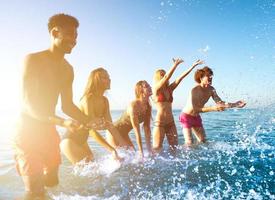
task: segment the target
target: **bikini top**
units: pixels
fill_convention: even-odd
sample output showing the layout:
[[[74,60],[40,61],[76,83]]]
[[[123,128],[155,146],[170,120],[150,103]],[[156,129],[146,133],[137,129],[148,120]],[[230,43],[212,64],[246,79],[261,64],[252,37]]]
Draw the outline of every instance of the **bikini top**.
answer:
[[[159,91],[158,90],[157,97],[157,102],[171,102],[172,104],[173,100],[172,90],[168,87],[166,91],[168,92],[166,93],[165,94],[163,89]]]

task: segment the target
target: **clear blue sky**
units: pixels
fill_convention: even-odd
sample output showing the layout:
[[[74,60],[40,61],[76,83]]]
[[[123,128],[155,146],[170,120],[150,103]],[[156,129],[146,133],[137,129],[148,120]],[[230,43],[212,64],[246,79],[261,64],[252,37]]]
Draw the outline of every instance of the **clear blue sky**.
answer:
[[[36,0],[23,1],[8,0],[1,1],[0,14],[0,21],[2,25],[0,35],[0,47],[1,59],[0,63],[1,99],[1,107],[7,108],[16,107],[19,88],[18,81],[23,57],[28,53],[48,48],[50,43],[47,27],[48,18],[54,14],[62,12],[70,14],[78,18],[80,22],[78,43],[71,55],[65,56],[74,67],[75,79],[73,84],[74,90],[74,99],[77,104],[82,93],[90,71],[99,66],[103,66],[108,70],[112,80],[111,89],[107,94],[112,109],[125,108],[129,101],[134,98],[134,86],[137,81],[145,79],[151,84],[154,71],[159,67],[168,70],[172,63],[171,58],[180,57],[186,61],[178,68],[171,80],[173,80],[197,59],[203,59],[209,67],[213,69],[215,74],[213,84],[217,91],[224,100],[232,101],[243,99],[252,107],[274,103],[275,91],[275,0],[179,0],[175,1],[171,0],[85,0],[81,1],[65,0],[56,1]],[[182,108],[186,101],[189,90],[194,86],[193,71],[174,92],[174,108]]]

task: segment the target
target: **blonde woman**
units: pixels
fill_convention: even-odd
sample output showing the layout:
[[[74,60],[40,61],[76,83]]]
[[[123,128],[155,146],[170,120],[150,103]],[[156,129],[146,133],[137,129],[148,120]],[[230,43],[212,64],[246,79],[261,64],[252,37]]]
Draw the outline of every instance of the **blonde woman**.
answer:
[[[151,131],[150,127],[151,117],[151,113],[152,109],[150,103],[150,99],[149,99],[152,94],[152,90],[150,85],[145,81],[143,80],[136,83],[135,89],[135,93],[136,99],[131,102],[128,106],[126,110],[122,115],[119,120],[114,123],[115,127],[126,142],[127,146],[134,149],[134,146],[129,136],[130,130],[134,130],[135,135],[138,148],[141,157],[143,158],[144,154],[142,145],[141,134],[140,124],[143,123],[144,130],[147,149],[151,155]],[[121,141],[115,141],[115,139],[110,133],[108,136],[108,142],[114,146],[121,144]]]
[[[114,159],[120,160],[116,150],[109,144],[106,141],[98,132],[98,130],[107,130],[116,138],[122,140],[122,144],[125,144],[116,129],[112,123],[112,119],[110,113],[109,107],[109,103],[108,99],[104,95],[106,90],[110,89],[110,83],[111,81],[108,72],[103,68],[97,68],[91,72],[83,95],[80,102],[80,108],[89,118],[91,120],[95,122],[94,129],[90,129],[89,131],[85,129],[75,132],[67,132],[64,138],[61,143],[61,150],[70,161],[74,164],[84,159],[87,161],[90,161],[94,159],[93,154],[87,142],[89,135],[93,137],[98,143],[112,153]]]
[[[180,75],[175,81],[170,84],[169,80],[173,74],[176,69],[183,61],[182,59],[173,59],[173,65],[167,73],[162,69],[156,71],[154,75],[153,96],[157,111],[155,119],[153,134],[153,147],[156,152],[159,152],[162,148],[164,137],[166,136],[170,147],[173,151],[175,148],[178,144],[178,135],[173,116],[172,109],[173,96],[173,92],[184,78],[191,72],[193,68],[203,63],[201,60],[196,61],[189,69]]]

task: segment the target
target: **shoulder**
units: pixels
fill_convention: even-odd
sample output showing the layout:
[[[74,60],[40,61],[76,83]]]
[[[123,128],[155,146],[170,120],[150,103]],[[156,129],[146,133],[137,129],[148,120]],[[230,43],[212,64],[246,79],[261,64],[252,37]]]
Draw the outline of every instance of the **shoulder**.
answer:
[[[45,56],[46,52],[45,51],[41,51],[41,52],[32,53],[28,54],[24,57],[23,66],[24,75],[25,74],[29,74],[37,71],[40,67],[44,61]]]
[[[65,58],[63,61],[63,68],[65,71],[66,72],[71,74],[75,73],[73,71],[73,67]]]
[[[138,107],[138,104],[136,100],[132,100],[134,101],[131,101],[129,105],[127,107],[127,112],[130,113],[134,112]]]
[[[46,54],[46,51],[42,51],[38,52],[32,53],[26,55],[24,59],[24,63],[26,64],[30,64],[35,63],[39,61],[41,61],[41,59],[45,58]]]
[[[192,88],[191,92],[195,92],[199,90],[200,88],[199,84],[198,86],[197,84],[196,86]]]
[[[105,96],[103,96],[103,100],[106,106],[107,104],[109,107],[109,101],[107,97]]]
[[[129,108],[131,108],[133,110],[138,109],[138,105],[139,105],[137,100],[135,100],[130,103]]]
[[[216,89],[212,86],[209,86],[208,89],[211,93],[216,93]]]

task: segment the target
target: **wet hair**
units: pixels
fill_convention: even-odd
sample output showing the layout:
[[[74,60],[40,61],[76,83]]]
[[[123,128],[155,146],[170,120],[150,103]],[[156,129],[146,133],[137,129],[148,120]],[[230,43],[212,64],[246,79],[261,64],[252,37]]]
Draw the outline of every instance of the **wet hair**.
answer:
[[[83,96],[81,98],[87,97],[87,98],[91,96],[92,95],[97,95],[105,89],[102,84],[102,81],[101,76],[104,74],[108,74],[108,73],[104,68],[100,67],[92,71],[91,72],[89,76],[88,81],[85,88]]]
[[[212,76],[213,74],[213,73],[212,69],[207,66],[203,67],[205,68],[199,69],[195,72],[194,78],[197,83],[200,83],[201,82],[201,78],[203,78],[205,76]]]
[[[66,26],[78,28],[79,24],[78,20],[74,17],[73,16],[62,13],[60,14],[56,14],[49,18],[48,25],[48,31],[50,32],[52,29],[53,28],[57,26],[62,27],[68,27]]]

